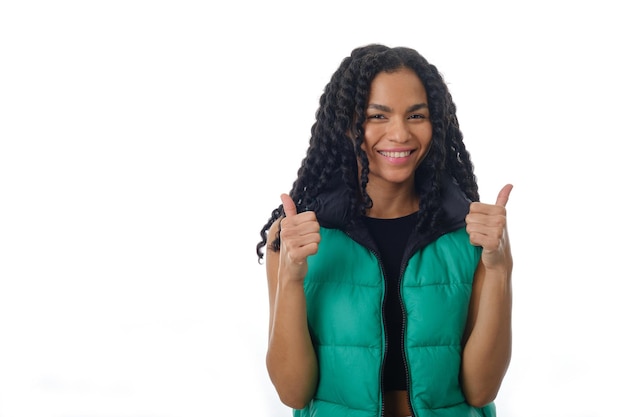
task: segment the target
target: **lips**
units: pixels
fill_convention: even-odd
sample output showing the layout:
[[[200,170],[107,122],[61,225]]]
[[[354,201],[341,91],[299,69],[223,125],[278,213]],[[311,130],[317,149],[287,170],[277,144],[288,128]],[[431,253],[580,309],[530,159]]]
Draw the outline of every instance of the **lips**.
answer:
[[[407,157],[413,152],[408,150],[406,151],[379,151],[379,155],[380,154],[386,157],[393,158],[402,158]]]

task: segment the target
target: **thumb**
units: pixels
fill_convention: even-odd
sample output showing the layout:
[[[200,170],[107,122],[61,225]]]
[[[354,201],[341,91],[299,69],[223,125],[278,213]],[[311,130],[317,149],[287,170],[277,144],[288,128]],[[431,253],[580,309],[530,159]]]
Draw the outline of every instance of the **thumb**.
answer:
[[[505,207],[508,201],[513,185],[509,184],[506,184],[501,190],[498,195],[495,205]]]
[[[291,197],[287,194],[282,193],[284,194],[281,194],[281,200],[283,204],[283,207],[285,214],[287,217],[296,215],[297,211],[296,206]]]

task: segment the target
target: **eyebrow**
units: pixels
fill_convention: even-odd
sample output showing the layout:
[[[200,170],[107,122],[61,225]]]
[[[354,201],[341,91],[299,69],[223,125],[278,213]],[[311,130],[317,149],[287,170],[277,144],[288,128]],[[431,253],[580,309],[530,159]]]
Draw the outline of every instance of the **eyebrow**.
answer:
[[[418,103],[420,104],[416,104],[410,107],[409,108],[407,112],[411,112],[423,109],[428,109],[428,107],[427,103]]]
[[[391,112],[392,110],[391,108],[385,105],[377,104],[373,103],[368,106],[368,109],[374,109],[386,112]],[[412,112],[426,108],[429,106],[425,103],[419,103],[411,106],[407,109],[407,112]]]

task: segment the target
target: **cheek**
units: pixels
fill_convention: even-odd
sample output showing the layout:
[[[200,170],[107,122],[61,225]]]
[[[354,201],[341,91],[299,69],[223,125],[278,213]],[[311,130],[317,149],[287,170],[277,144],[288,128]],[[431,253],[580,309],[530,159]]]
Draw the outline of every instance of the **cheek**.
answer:
[[[420,140],[423,146],[427,146],[431,143],[432,139],[432,125],[430,123],[422,125],[417,133],[416,131],[416,135]]]
[[[383,134],[374,126],[369,126],[364,129],[364,138],[362,146],[361,146],[364,151],[366,151],[372,147],[375,143],[377,138]]]

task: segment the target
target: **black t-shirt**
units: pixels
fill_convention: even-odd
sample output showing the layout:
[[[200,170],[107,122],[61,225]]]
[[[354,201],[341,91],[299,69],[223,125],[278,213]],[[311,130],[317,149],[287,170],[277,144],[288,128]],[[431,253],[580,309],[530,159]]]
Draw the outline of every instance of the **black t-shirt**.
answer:
[[[404,217],[393,219],[385,219],[365,218],[365,223],[378,248],[385,273],[386,281],[386,295],[384,305],[384,318],[386,325],[386,329],[388,348],[383,374],[384,387],[385,391],[392,390],[407,390],[407,372],[402,351],[402,309],[400,301],[399,286],[400,267],[408,238],[416,223],[417,212]]]

